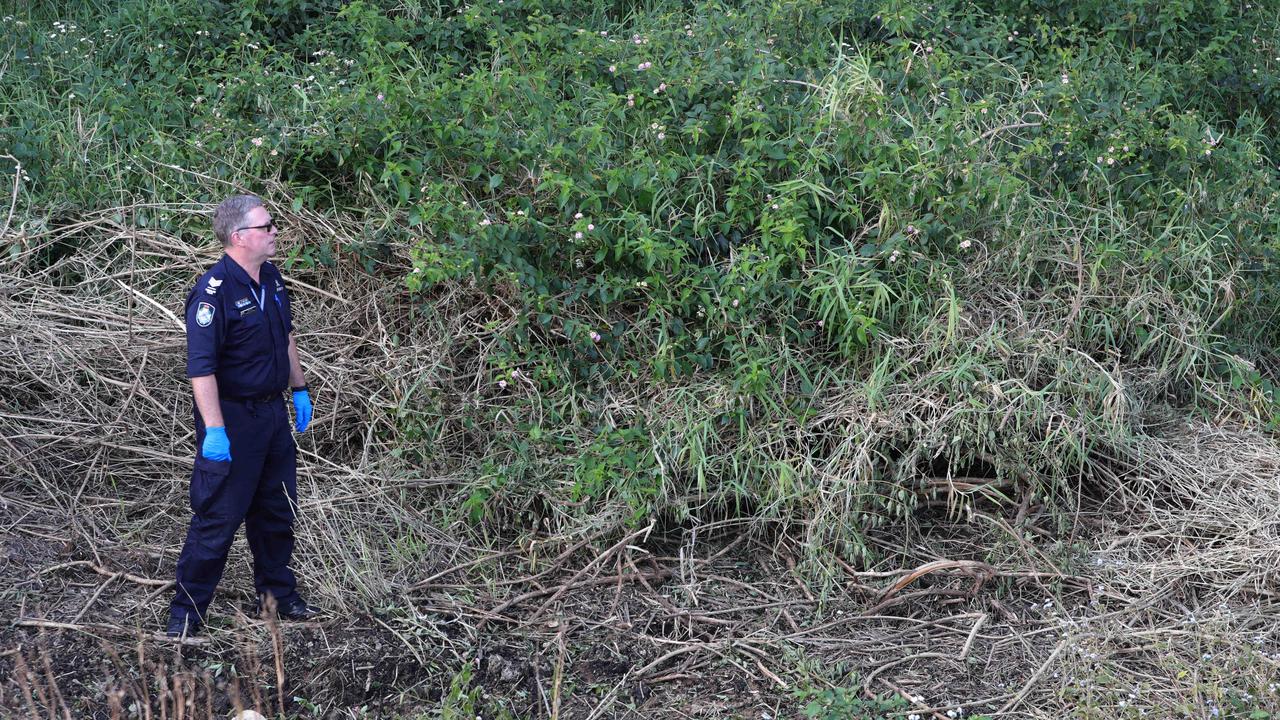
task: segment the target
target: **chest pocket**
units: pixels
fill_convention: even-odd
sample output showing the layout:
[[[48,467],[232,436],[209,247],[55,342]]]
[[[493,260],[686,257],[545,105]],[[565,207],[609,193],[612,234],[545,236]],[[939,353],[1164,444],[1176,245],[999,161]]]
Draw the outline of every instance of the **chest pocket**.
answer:
[[[237,343],[252,342],[269,342],[266,314],[255,303],[243,308],[235,310],[231,318],[232,323],[231,334]]]

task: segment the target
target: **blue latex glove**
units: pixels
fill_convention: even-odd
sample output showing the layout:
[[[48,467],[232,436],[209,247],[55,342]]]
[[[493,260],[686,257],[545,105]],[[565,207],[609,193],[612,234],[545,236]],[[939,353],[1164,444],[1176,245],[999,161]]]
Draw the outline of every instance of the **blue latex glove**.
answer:
[[[230,444],[224,427],[220,426],[206,427],[206,435],[202,444],[201,454],[207,459],[217,461],[231,461]]]
[[[305,389],[293,391],[292,396],[295,413],[295,428],[300,433],[305,431],[311,421],[313,412],[312,403],[308,391]]]

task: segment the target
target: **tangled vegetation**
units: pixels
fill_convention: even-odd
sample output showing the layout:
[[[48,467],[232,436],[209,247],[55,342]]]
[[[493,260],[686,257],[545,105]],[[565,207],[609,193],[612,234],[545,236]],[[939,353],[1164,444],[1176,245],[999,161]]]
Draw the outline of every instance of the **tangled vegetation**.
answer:
[[[313,293],[305,352],[322,412],[308,462],[358,468],[346,497],[365,497],[362,482],[399,482],[396,512],[321,519],[315,548],[335,603],[386,604],[448,530],[485,542],[533,543],[538,537],[634,538],[637,529],[727,528],[795,537],[799,572],[822,595],[839,592],[842,572],[909,557],[930,507],[958,520],[991,510],[1043,514],[1051,532],[1073,534],[1082,498],[1130,497],[1160,485],[1143,473],[1172,425],[1190,421],[1244,428],[1268,439],[1276,427],[1280,284],[1280,11],[1270,3],[1178,0],[855,0],[575,2],[569,0],[152,2],[79,0],[8,10],[0,37],[0,168],[12,198],[0,234],[8,337],[0,433],[16,437],[77,388],[102,388],[117,404],[61,406],[60,418],[126,417],[137,390],[85,368],[64,374],[22,344],[96,348],[93,331],[32,329],[34,319],[62,323],[53,297],[72,298],[83,322],[150,313],[155,367],[168,372],[145,412],[181,406],[180,337],[164,322],[213,248],[206,210],[236,188],[262,193],[284,224],[282,267]],[[152,498],[155,457],[102,472],[100,457],[48,460],[11,443],[5,492],[59,492],[36,478],[85,462],[91,488]],[[132,447],[161,442],[174,469],[184,456],[166,428]],[[813,708],[864,702],[827,688]],[[121,344],[119,369],[137,367],[142,346]]]

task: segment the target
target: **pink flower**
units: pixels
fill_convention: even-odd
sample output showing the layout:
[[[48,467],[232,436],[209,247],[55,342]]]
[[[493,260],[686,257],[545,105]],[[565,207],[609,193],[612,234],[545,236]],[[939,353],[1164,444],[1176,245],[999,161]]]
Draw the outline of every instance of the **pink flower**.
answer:
[[[735,308],[739,306],[739,300],[737,299],[733,299],[731,305]]]
[[[581,219],[583,218],[583,214],[581,212],[577,212],[576,214],[575,212],[574,219],[576,220]]]
[[[587,226],[587,230],[592,232],[595,228],[594,224],[589,223]]]
[[[376,99],[380,102],[384,100],[384,96],[382,93],[378,93],[376,97]]]
[[[497,384],[501,390],[506,388],[508,384],[506,380],[499,380]]]
[[[255,146],[262,146],[264,141],[262,137],[256,137],[251,140],[251,143]]]
[[[574,233],[574,239],[577,240],[581,240],[583,237],[583,233],[580,231]]]
[[[608,69],[610,73],[616,73],[616,65],[610,65]]]
[[[592,341],[596,343],[600,342],[601,336],[598,332],[592,331],[590,336]]]

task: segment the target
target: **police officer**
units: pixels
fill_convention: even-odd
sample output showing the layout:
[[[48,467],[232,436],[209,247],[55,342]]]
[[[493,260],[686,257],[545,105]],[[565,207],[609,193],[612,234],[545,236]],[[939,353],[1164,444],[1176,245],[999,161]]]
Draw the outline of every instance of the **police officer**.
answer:
[[[278,227],[258,196],[235,195],[220,203],[213,215],[213,229],[226,254],[199,278],[186,300],[187,374],[192,382],[197,449],[190,489],[192,520],[177,564],[176,593],[171,604],[166,633],[173,638],[198,632],[226,562],[228,550],[242,521],[253,557],[255,587],[261,604],[269,594],[275,599],[280,617],[305,620],[317,613],[297,593],[295,576],[288,566],[294,543],[293,522],[296,505],[296,451],[283,398],[286,386],[292,389],[296,431],[304,432],[313,414],[293,334],[289,296],[279,271],[267,260],[275,254]]]

